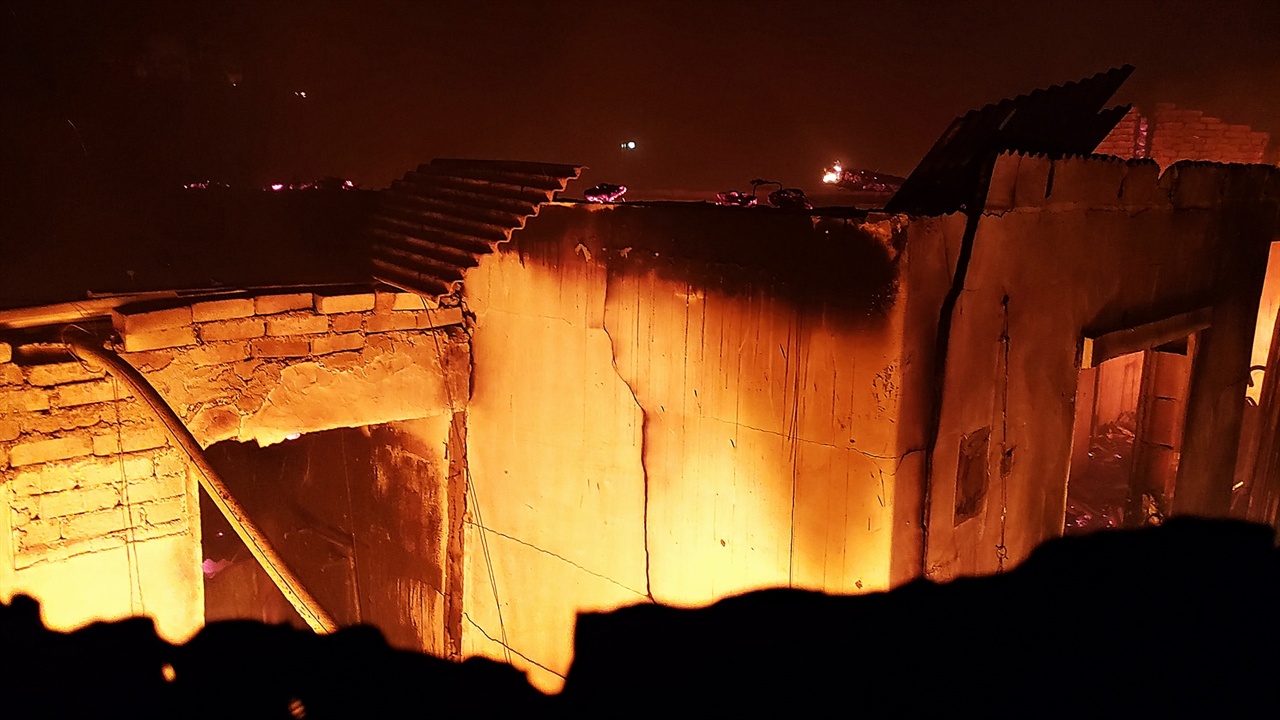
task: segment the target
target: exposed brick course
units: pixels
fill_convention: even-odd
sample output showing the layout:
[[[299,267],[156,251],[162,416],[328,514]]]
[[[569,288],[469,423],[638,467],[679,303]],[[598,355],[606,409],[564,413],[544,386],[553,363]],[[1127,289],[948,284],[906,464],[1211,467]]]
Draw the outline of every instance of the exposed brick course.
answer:
[[[0,389],[0,413],[23,412],[29,412],[49,409],[50,405],[48,392],[42,389],[18,387]]]
[[[52,519],[46,520],[42,519],[29,522],[14,530],[14,534],[18,541],[16,545],[21,549],[28,549],[53,544],[62,538],[62,522],[58,519]]]
[[[170,449],[157,455],[155,459],[155,473],[159,476],[164,476],[185,473],[187,467],[185,455],[179,450],[175,448]]]
[[[62,536],[69,540],[95,538],[125,529],[127,525],[125,509],[122,505],[117,505],[110,508],[76,515],[68,517],[63,521],[62,530]]]
[[[329,320],[327,316],[321,315],[301,315],[267,318],[266,323],[266,335],[271,336],[279,336],[317,334],[328,332],[329,328]]]
[[[11,450],[10,462],[14,467],[71,458],[92,454],[92,443],[88,436],[82,435],[74,435],[69,437],[17,443]]]
[[[124,340],[124,348],[126,352],[139,352],[167,348],[180,347],[195,344],[196,340],[193,328],[189,326],[182,326],[173,328],[134,332],[128,331],[123,334]]]
[[[15,555],[15,567],[19,570],[41,563],[56,563],[76,556],[119,548],[125,546],[125,536],[121,531],[109,535],[68,541],[64,525],[64,541],[55,546],[39,548],[36,552],[20,552]]]
[[[102,485],[87,489],[75,489],[38,496],[37,513],[38,517],[46,519],[61,517],[111,508],[121,503],[121,489],[118,485]]]
[[[464,317],[461,308],[454,307],[435,310],[430,310],[417,314],[418,322],[417,327],[421,329],[429,329],[464,323]]]
[[[348,314],[340,314],[332,316],[332,330],[336,333],[347,333],[361,330],[364,322],[364,315],[357,313],[352,313]]]
[[[97,485],[149,478],[154,474],[154,464],[150,455],[135,455],[54,462],[33,466],[18,473],[13,491],[19,495],[35,495],[65,490],[75,487],[85,488]]]
[[[196,322],[204,322],[247,317],[253,315],[255,311],[255,304],[252,298],[228,298],[194,303],[191,307],[192,320]]]
[[[130,388],[126,385],[117,383],[112,380],[103,379],[85,382],[62,385],[54,389],[54,403],[59,407],[69,407],[94,404],[113,401],[118,398],[124,399],[132,394]]]
[[[18,437],[21,431],[17,419],[11,416],[7,417],[0,416],[0,442],[12,440]]]
[[[133,452],[161,447],[167,444],[168,436],[166,430],[158,428],[140,429],[131,428],[107,434],[98,435],[93,438],[93,448],[94,454],[99,456],[117,454],[121,452]]]
[[[309,310],[314,308],[314,301],[311,293],[295,293],[291,294],[284,294],[260,296],[254,299],[255,311],[257,315],[267,315],[299,310]]]
[[[68,362],[34,366],[29,368],[27,374],[27,382],[36,386],[46,387],[101,378],[105,376],[105,371],[99,368],[95,368],[79,362]]]
[[[150,478],[136,482],[130,482],[128,486],[128,500],[130,504],[147,502],[156,500],[182,496],[186,493],[187,481],[186,475],[169,475],[157,478]]]
[[[374,309],[375,301],[374,292],[357,294],[335,295],[315,295],[315,311],[324,314],[329,314],[370,311]]]
[[[139,333],[147,333],[158,330],[179,328],[189,325],[192,320],[192,312],[190,306],[181,306],[170,308],[136,312],[127,307],[118,308],[112,312],[113,327],[123,335]]]
[[[376,315],[367,319],[365,323],[365,332],[376,333],[412,329],[418,327],[418,319],[414,313],[406,312],[398,312],[385,315]]]
[[[397,293],[385,292],[375,292],[374,312],[378,314],[383,314],[391,312],[394,308]]]
[[[265,334],[265,323],[260,319],[247,319],[235,319],[203,324],[199,327],[201,339],[205,342],[210,342],[244,340],[261,337]]]
[[[300,340],[269,338],[265,338],[254,341],[252,345],[254,357],[299,357],[308,355],[310,351],[310,343],[306,340]]]
[[[11,361],[12,355],[12,349],[9,343],[0,342],[0,363],[6,363]]]
[[[311,341],[311,354],[320,355],[359,349],[365,345],[365,339],[361,334],[353,333],[340,335],[335,335],[317,338]]]
[[[143,503],[130,503],[130,510],[131,523],[136,526],[153,525],[166,523],[181,519],[186,515],[185,497],[179,496],[172,498]]]
[[[20,367],[11,363],[4,363],[0,365],[0,386],[20,384],[23,382],[23,375]]]

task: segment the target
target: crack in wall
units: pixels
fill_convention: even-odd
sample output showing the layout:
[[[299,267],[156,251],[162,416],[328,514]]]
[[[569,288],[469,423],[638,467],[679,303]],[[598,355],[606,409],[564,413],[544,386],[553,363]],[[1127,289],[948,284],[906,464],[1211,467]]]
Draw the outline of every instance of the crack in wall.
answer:
[[[1000,443],[1001,457],[999,469],[1001,488],[1000,539],[996,547],[997,573],[1003,573],[1008,555],[1006,540],[1007,528],[1007,487],[1011,468],[1012,456],[1014,449],[1008,442],[1009,385],[1010,379],[1009,365],[1010,357],[1010,336],[1009,305],[1010,297],[1006,291],[1001,300],[1002,318],[1002,333],[1000,339],[1002,346],[1002,357],[1001,361],[1002,379],[1000,394],[1001,439]]]
[[[607,576],[589,569],[563,556],[513,536],[483,525],[471,520],[466,520],[465,523],[483,532],[491,533],[562,561],[586,573],[611,583],[623,589],[642,597],[648,597],[647,593],[632,588],[627,585]]]
[[[641,414],[641,437],[639,459],[643,487],[642,518],[643,548],[645,560],[645,591],[643,595],[656,604],[652,586],[651,557],[649,538],[650,479],[646,461],[648,446],[648,435],[649,415],[640,400],[634,386],[624,375],[618,365],[617,356],[617,341],[607,326],[609,292],[612,284],[607,274],[605,280],[604,305],[601,314],[600,330],[608,337],[610,344],[610,361],[614,372],[627,388],[637,408]]]
[[[967,215],[952,283],[940,306],[934,349],[933,381],[929,424],[927,428],[923,497],[920,520],[922,535],[920,559],[920,568],[925,577],[930,577],[931,571],[928,560],[929,554],[929,530],[932,506],[934,458],[941,433],[943,410],[942,405],[945,394],[946,366],[952,327],[959,301],[963,292],[977,231],[990,181],[991,167],[989,163],[985,169],[985,177],[980,178],[973,208]]]
[[[522,653],[506,643],[493,637],[479,624],[464,611],[462,616],[487,639],[492,642],[501,646],[512,654],[516,655],[531,664],[562,679],[567,677],[563,674],[558,672]]]
[[[898,455],[883,455],[871,453],[851,446],[848,449],[858,453],[870,459],[883,460],[895,460],[894,471],[898,469],[908,456],[925,451],[923,447],[909,449]],[[833,447],[837,446],[820,443],[814,443],[822,446]]]

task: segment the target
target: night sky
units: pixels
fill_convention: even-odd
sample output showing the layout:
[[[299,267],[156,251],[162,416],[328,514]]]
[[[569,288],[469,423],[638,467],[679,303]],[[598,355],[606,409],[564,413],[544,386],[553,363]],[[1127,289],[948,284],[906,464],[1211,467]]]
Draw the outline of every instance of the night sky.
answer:
[[[742,189],[756,176],[812,188],[830,161],[906,175],[952,118],[973,107],[1128,62],[1139,68],[1116,101],[1148,104],[1165,100],[1280,135],[1280,2],[1031,2],[598,2],[46,2],[5,2],[1,15],[3,184],[41,194],[61,184],[156,186],[206,179],[251,186],[336,175],[375,188],[433,156],[523,159],[586,164],[589,180],[627,184],[637,196],[649,191]],[[618,148],[627,139],[639,144],[630,154]]]

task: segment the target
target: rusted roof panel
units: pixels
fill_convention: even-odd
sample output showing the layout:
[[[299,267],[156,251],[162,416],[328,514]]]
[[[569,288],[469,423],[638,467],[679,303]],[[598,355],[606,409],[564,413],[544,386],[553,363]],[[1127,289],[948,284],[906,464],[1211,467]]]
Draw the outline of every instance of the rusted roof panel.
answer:
[[[457,288],[465,270],[478,264],[481,256],[495,251],[497,244],[510,240],[512,233],[520,228],[572,180],[580,176],[581,166],[528,162],[437,159],[410,172],[384,192],[367,230],[376,279],[431,297],[449,294]]]
[[[887,204],[886,211],[920,214],[946,214],[971,207],[985,189],[985,178],[996,155],[1006,151],[1043,154],[1055,157],[1090,154],[1130,109],[1127,105],[1104,110],[1104,106],[1133,71],[1133,65],[1124,65],[1079,81],[1042,89],[975,110],[955,119]]]

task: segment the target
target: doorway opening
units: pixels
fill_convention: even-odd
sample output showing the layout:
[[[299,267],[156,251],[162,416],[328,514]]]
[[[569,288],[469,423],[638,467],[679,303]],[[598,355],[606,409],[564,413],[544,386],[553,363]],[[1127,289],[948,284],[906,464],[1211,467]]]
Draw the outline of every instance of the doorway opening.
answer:
[[[442,450],[423,438],[442,437],[448,417],[302,434],[270,447],[228,441],[207,448],[206,456],[241,505],[313,597],[341,627],[362,624],[377,627],[392,647],[443,654],[445,538],[445,468]],[[201,496],[201,515],[206,621],[248,619],[307,628],[302,620],[207,497]]]
[[[368,438],[357,430],[343,429],[303,435],[272,446],[260,447],[253,443],[223,441],[208,448],[205,454],[244,508],[320,604],[343,626],[361,622],[352,518],[351,485],[358,491],[373,484],[371,453]],[[201,514],[206,620],[251,619],[273,624],[286,623],[305,630],[305,624],[207,496],[201,493]]]
[[[1194,335],[1159,346],[1119,355],[1079,371],[1072,450],[1063,534],[1080,534],[1107,528],[1127,528],[1159,524],[1171,513],[1183,436],[1194,349]]]

